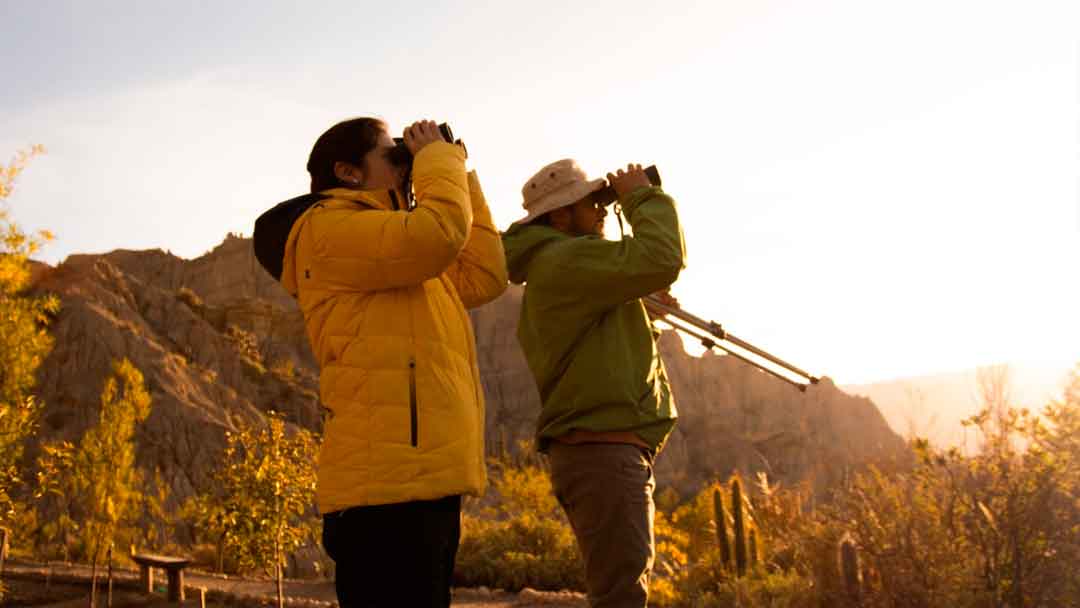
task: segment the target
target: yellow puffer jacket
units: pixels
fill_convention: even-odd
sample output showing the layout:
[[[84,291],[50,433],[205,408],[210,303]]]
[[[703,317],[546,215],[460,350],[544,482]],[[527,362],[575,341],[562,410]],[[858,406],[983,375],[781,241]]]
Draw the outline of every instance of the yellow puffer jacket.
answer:
[[[317,502],[323,514],[354,506],[386,504],[483,492],[486,482],[484,450],[484,405],[473,332],[466,310],[497,298],[507,286],[504,252],[474,172],[466,174],[462,147],[438,141],[423,147],[413,161],[413,183],[418,205],[411,211],[394,211],[388,191],[328,190],[329,197],[311,207],[293,226],[285,250],[282,283],[299,300],[310,342],[321,367],[320,394],[329,411],[319,460]]]

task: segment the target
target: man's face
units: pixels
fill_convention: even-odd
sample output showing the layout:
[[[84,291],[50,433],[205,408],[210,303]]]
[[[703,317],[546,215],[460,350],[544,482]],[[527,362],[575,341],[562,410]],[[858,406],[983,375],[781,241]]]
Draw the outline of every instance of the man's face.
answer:
[[[607,212],[603,205],[595,201],[594,197],[590,194],[570,207],[571,215],[570,219],[569,232],[576,236],[603,236],[604,222]]]

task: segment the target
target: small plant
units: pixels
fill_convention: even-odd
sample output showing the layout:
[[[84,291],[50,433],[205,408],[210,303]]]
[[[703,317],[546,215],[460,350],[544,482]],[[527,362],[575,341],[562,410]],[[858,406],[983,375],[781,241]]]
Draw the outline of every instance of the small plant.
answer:
[[[185,286],[178,289],[176,293],[176,298],[188,306],[193,312],[198,312],[204,309],[205,305],[202,299],[191,289]]]
[[[275,360],[270,369],[272,373],[283,380],[289,381],[294,379],[296,374],[296,366],[292,359],[288,357],[282,357]]]
[[[233,324],[229,324],[224,335],[233,343],[234,347],[243,361],[254,367],[258,368],[262,374],[266,372],[261,353],[258,346],[258,340],[254,333],[243,329]]]
[[[173,362],[177,367],[184,368],[188,367],[189,363],[188,358],[184,354],[177,352],[166,353],[165,359],[169,362]]]

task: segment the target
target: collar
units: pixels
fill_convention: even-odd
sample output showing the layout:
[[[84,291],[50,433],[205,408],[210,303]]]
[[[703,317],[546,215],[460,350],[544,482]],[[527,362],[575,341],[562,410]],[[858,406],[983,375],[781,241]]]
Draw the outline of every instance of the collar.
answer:
[[[390,190],[360,190],[345,188],[335,188],[322,191],[322,194],[331,198],[350,201],[381,210],[405,210],[405,202]]]

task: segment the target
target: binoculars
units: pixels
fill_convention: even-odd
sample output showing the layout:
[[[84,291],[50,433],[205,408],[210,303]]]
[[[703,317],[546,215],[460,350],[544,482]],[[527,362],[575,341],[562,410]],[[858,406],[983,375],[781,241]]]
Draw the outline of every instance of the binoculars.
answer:
[[[403,138],[395,137],[393,141],[395,146],[389,153],[388,159],[396,165],[410,168],[413,160],[413,155],[404,142]],[[616,201],[618,197],[613,188],[610,184],[593,194],[594,199],[604,205],[608,205]],[[437,126],[443,139],[447,142],[464,146],[460,140],[455,140],[452,130],[447,123],[442,123]],[[643,170],[652,186],[661,186],[661,179],[655,165],[651,165]]]
[[[411,167],[413,156],[411,152],[405,144],[403,138],[395,137],[393,141],[395,145],[393,149],[388,153],[388,159],[395,165],[406,167]],[[456,143],[461,144],[460,140],[456,141],[450,128],[447,123],[442,123],[437,126],[443,139],[449,143]]]
[[[594,200],[604,205],[610,204],[617,200],[617,194],[612,186],[609,184],[594,193]],[[651,165],[643,170],[649,180],[650,184],[654,186],[661,186],[661,180],[657,169],[655,165]]]

